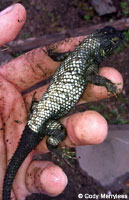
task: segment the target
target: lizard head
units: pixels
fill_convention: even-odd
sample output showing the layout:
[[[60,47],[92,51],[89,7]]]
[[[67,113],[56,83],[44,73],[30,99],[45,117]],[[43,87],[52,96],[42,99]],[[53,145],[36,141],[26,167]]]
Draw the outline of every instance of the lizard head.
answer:
[[[96,33],[100,43],[100,52],[99,52],[102,59],[102,60],[107,57],[107,56],[112,54],[113,50],[120,46],[124,39],[124,38],[121,32],[112,27],[108,26],[107,26],[103,29],[97,30]]]

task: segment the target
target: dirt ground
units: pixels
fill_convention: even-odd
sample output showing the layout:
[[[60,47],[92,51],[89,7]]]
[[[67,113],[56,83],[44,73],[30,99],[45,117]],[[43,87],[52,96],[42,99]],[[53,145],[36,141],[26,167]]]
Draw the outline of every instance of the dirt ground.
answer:
[[[63,0],[65,1],[57,0],[18,0],[1,0],[0,9],[1,10],[13,3],[17,2],[22,3],[25,7],[27,11],[27,21],[23,29],[17,38],[26,39],[34,36],[36,37],[47,34],[51,34],[69,29],[77,28],[88,25],[97,24],[102,22],[111,21],[127,17],[129,17],[129,0],[124,0],[120,1],[116,0],[113,1],[116,8],[117,8],[117,12],[113,14],[107,15],[100,17],[95,11],[91,5],[89,0]],[[126,44],[121,50],[110,57],[110,59],[106,60],[103,65],[108,66],[112,66],[118,69],[122,73],[124,80],[124,88],[122,93],[117,99],[107,100],[103,101],[101,105],[99,111],[97,106],[101,104],[98,103],[93,105],[89,105],[89,108],[94,107],[93,109],[97,108],[98,111],[103,114],[110,124],[111,120],[115,124],[119,123],[123,124],[125,123],[129,123],[129,54],[129,42],[126,42]],[[82,192],[83,193],[98,194],[103,193],[108,191],[101,186],[101,185],[86,174],[82,172],[78,165],[77,161],[74,162],[71,167],[62,161],[59,162],[69,178],[69,183],[65,190],[62,194],[57,197],[48,197],[45,195],[31,195],[31,197],[28,197],[27,200],[39,200],[43,199],[48,200],[52,199],[59,200],[74,200],[78,199],[77,194]],[[127,193],[127,191],[122,190],[117,193]],[[109,114],[109,110],[115,111]],[[115,192],[112,188],[112,192],[116,193]],[[79,108],[78,112],[82,108]],[[43,159],[42,155],[40,159]],[[54,160],[51,157],[50,160]]]

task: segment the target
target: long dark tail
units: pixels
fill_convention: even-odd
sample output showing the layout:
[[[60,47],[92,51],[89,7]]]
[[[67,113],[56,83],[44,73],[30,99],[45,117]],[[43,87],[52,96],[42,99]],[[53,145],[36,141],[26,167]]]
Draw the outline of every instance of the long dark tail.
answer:
[[[13,156],[12,157],[7,169],[6,172],[3,185],[3,189],[2,200],[9,200],[11,199],[10,194],[11,196],[11,192],[13,181],[18,170],[21,165],[30,152],[39,144],[43,137],[44,136],[33,131],[26,125],[25,129],[24,130],[18,146]]]

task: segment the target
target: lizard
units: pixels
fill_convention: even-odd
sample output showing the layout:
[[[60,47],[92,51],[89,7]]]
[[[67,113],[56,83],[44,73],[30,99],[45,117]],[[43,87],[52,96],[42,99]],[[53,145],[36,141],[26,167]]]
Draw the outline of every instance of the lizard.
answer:
[[[53,50],[48,51],[48,55],[55,60],[62,60],[62,61],[59,67],[56,71],[51,80],[48,88],[35,107],[29,117],[26,125],[17,147],[10,161],[5,174],[3,186],[2,200],[10,200],[11,192],[13,181],[18,170],[25,159],[28,155],[42,140],[46,135],[47,137],[46,143],[49,150],[55,152],[61,142],[65,139],[66,135],[66,131],[64,127],[59,120],[70,112],[71,110],[79,100],[85,89],[89,82],[90,83],[101,86],[105,86],[109,92],[111,92],[116,95],[117,89],[116,85],[106,78],[98,75],[99,66],[102,61],[106,58],[120,45],[123,40],[123,36],[121,32],[112,27],[105,27],[102,29],[98,29],[87,37],[77,46],[73,52],[67,52],[62,54],[54,52]]]

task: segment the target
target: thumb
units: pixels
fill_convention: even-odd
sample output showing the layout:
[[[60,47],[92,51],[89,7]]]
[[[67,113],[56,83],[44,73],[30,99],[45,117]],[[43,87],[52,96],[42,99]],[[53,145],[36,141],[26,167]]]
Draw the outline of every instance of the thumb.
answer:
[[[17,35],[21,29],[25,22],[26,18],[26,13],[25,9],[22,5],[17,3],[17,4],[12,5],[0,12],[0,42],[0,46],[9,42],[13,40]]]

